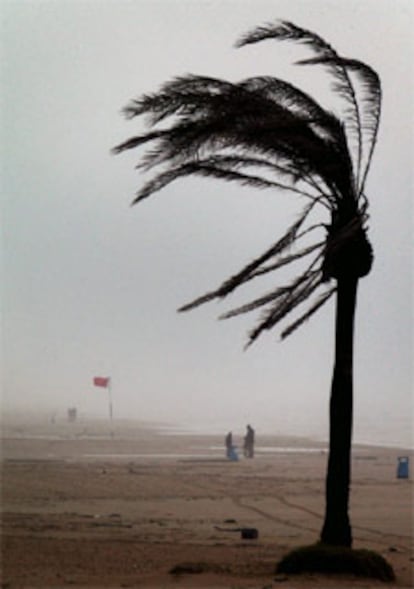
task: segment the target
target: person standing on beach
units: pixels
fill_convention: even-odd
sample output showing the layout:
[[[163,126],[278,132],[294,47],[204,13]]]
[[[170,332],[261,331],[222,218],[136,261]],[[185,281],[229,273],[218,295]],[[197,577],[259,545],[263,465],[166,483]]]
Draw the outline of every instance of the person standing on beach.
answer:
[[[253,458],[254,456],[254,450],[255,432],[251,425],[247,425],[247,431],[244,440],[244,456],[248,458]]]
[[[226,436],[225,438],[226,454],[227,457],[230,458],[232,452],[233,446],[232,436],[232,432],[229,432]]]

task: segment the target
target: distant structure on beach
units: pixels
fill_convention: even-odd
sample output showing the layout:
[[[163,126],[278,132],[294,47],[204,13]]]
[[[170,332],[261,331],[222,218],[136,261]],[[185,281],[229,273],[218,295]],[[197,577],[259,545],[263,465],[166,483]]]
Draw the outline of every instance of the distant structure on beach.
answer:
[[[67,417],[69,422],[75,422],[77,419],[77,409],[76,407],[72,407],[67,409]]]

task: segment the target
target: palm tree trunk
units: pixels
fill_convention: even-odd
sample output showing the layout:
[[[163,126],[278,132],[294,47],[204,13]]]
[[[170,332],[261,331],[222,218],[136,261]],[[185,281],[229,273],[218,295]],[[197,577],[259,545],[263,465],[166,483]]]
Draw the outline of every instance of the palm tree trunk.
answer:
[[[355,313],[358,277],[348,276],[338,277],[337,287],[335,361],[331,391],[330,408],[330,437],[328,465],[326,483],[326,507],[324,524],[321,534],[321,541],[327,544],[351,547],[352,543],[352,533],[349,518],[349,498],[351,467],[352,417],[353,409],[353,362],[354,318]]]

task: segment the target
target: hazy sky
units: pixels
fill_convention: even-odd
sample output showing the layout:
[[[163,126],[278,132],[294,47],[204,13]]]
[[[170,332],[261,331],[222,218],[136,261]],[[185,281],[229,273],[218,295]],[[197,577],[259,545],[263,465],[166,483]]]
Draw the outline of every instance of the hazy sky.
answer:
[[[162,82],[180,74],[193,73],[237,80],[261,73],[285,78],[328,99],[314,68],[293,67],[298,47],[270,41],[236,50],[233,43],[243,32],[266,22],[284,18],[319,33],[342,54],[368,62],[380,75],[384,92],[383,113],[378,143],[366,190],[371,203],[370,236],[375,249],[375,264],[369,277],[361,282],[356,325],[355,398],[355,439],[408,442],[412,421],[413,369],[412,227],[414,99],[414,6],[410,0],[246,0],[24,1],[2,1],[2,334],[2,396],[4,409],[37,407],[63,415],[72,404],[83,414],[107,415],[105,390],[92,387],[93,376],[112,376],[115,415],[216,427],[241,433],[248,421],[261,431],[327,434],[329,394],[333,352],[334,302],[282,344],[277,329],[264,335],[247,352],[243,351],[247,332],[257,321],[255,314],[223,322],[215,319],[233,304],[267,288],[259,286],[228,302],[211,304],[187,314],[176,314],[177,307],[217,285],[269,246],[292,221],[303,203],[280,195],[198,178],[180,181],[133,209],[128,205],[144,179],[134,168],[140,153],[111,156],[110,148],[140,130],[137,122],[124,120],[119,111],[132,98],[157,89]]]

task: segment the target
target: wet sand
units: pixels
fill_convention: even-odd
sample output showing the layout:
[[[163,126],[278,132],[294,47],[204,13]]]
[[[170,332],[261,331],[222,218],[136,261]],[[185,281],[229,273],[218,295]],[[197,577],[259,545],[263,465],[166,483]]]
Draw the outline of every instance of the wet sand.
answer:
[[[172,588],[179,587],[236,589],[309,588],[384,587],[383,583],[362,578],[313,575],[289,576],[274,574],[277,561],[292,548],[316,541],[321,528],[324,505],[324,486],[327,454],[325,445],[305,439],[258,435],[255,459],[231,462],[224,459],[223,436],[179,435],[156,426],[120,421],[114,422],[113,437],[106,422],[49,423],[45,421],[7,421],[2,423],[2,586],[15,588],[108,587]],[[380,552],[394,567],[398,579],[387,587],[413,587],[413,482],[396,477],[398,456],[409,456],[413,464],[414,453],[398,449],[356,446],[353,453],[353,479],[351,497],[351,515],[355,548],[368,548]],[[256,540],[241,539],[240,528],[256,528],[260,534]]]

